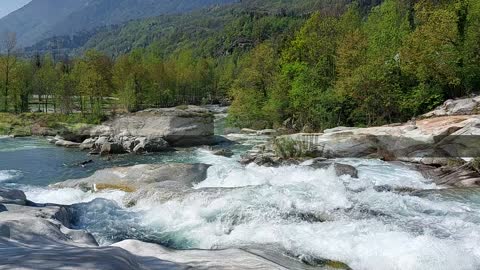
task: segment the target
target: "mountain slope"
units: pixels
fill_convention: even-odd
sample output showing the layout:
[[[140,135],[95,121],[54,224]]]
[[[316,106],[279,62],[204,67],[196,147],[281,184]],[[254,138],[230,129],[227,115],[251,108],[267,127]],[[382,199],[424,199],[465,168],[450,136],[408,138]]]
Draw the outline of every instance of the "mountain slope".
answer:
[[[352,0],[244,0],[237,3],[215,8],[204,9],[182,14],[165,15],[143,19],[135,20],[113,26],[97,28],[91,31],[78,32],[74,35],[56,37],[43,40],[27,48],[25,52],[28,55],[49,53],[61,55],[68,54],[78,54],[87,49],[96,49],[107,53],[113,56],[117,56],[130,51],[135,48],[144,48],[153,43],[162,48],[163,53],[168,54],[180,48],[188,48],[198,50],[205,54],[212,55],[227,54],[240,47],[247,50],[256,44],[273,37],[281,39],[290,32],[289,29],[296,28],[314,11],[320,11],[326,14],[341,14]],[[380,2],[380,0],[360,0],[359,4],[361,9],[367,11],[373,6]]]
[[[90,30],[97,27],[121,23],[129,20],[167,14],[182,13],[209,6],[226,4],[238,1],[236,0],[33,0],[31,3],[5,17],[0,20],[0,32],[8,31],[17,33],[18,42],[20,46],[27,46],[49,37],[61,35],[70,35],[76,32],[84,30]]]
[[[19,45],[31,44],[36,41],[49,37],[44,34],[45,32],[56,24],[61,22],[71,13],[82,8],[89,0],[34,0],[20,9],[0,19],[0,32],[16,32]]]

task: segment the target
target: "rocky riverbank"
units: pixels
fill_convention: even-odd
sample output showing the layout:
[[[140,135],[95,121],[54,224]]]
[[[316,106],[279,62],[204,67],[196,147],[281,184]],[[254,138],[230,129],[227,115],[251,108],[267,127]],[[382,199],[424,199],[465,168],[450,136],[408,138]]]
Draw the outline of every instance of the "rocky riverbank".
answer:
[[[257,146],[243,157],[242,163],[247,164],[253,162],[260,165],[275,166],[285,164],[298,163],[309,158],[324,158],[328,159],[345,158],[375,158],[387,161],[400,161],[412,164],[426,176],[433,179],[437,184],[461,187],[480,186],[480,115],[476,114],[480,111],[480,97],[466,99],[450,100],[435,110],[407,123],[365,128],[342,127],[326,130],[322,133],[302,133],[280,136],[265,144]]]

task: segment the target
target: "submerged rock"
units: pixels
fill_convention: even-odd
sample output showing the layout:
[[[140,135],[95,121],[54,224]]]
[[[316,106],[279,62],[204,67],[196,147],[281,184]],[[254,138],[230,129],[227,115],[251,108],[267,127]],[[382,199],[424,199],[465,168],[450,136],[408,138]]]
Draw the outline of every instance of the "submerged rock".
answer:
[[[315,160],[310,164],[307,166],[317,169],[325,169],[331,166],[333,166],[335,170],[337,176],[348,175],[353,178],[358,178],[358,170],[354,167],[350,165],[326,160],[320,160]]]
[[[218,156],[231,157],[234,155],[233,151],[232,151],[228,149],[221,149],[213,151],[213,154]]]

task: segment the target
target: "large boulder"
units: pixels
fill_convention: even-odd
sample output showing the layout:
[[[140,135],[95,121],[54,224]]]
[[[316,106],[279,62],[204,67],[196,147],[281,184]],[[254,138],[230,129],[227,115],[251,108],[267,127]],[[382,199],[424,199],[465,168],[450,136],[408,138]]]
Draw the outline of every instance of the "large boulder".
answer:
[[[171,146],[194,146],[214,143],[214,116],[206,109],[195,106],[187,106],[185,107],[154,109],[149,109],[135,113],[117,116],[112,120],[108,121],[97,127],[91,129],[91,137],[97,137],[101,136],[112,137],[116,140],[127,137],[144,138],[151,140],[161,138],[168,142]]]
[[[68,180],[60,183],[54,184],[53,187],[62,188],[80,188],[89,190],[116,189],[128,192],[134,192],[150,184],[167,181],[174,181],[183,183],[190,186],[194,184],[202,181],[206,178],[209,165],[203,164],[192,164],[171,163],[167,164],[157,164],[137,165],[129,167],[120,167],[112,168],[96,171],[92,176],[81,179]]]

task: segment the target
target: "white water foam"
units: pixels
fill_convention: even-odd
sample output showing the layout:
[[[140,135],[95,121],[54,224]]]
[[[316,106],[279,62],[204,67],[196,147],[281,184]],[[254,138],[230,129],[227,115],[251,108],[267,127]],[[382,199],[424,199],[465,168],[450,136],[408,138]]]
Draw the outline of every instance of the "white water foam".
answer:
[[[18,178],[22,176],[22,172],[15,170],[0,170],[0,182],[14,179]]]
[[[205,151],[198,154],[201,159],[214,165],[209,169],[207,179],[196,186],[196,191],[163,203],[152,205],[150,200],[141,201],[138,207],[147,211],[142,214],[143,225],[149,228],[156,228],[164,234],[170,234],[173,241],[189,243],[187,247],[204,249],[269,245],[281,246],[292,254],[343,261],[354,269],[365,270],[451,270],[480,270],[480,247],[476,244],[480,239],[480,210],[466,203],[447,201],[435,201],[406,194],[387,192],[377,192],[374,187],[383,185],[421,189],[433,189],[438,188],[417,173],[400,166],[377,161],[363,160],[341,160],[358,167],[360,179],[354,179],[348,176],[337,177],[333,169],[315,170],[301,166],[269,168],[252,165],[243,168],[233,160],[221,157],[211,156]]]
[[[77,203],[90,202],[97,198],[102,198],[114,201],[120,205],[122,205],[122,200],[125,195],[125,192],[116,190],[107,190],[100,192],[85,192],[78,189],[68,188],[58,189],[54,189],[35,187],[28,187],[23,189],[27,197],[27,199],[36,203],[52,203],[56,204],[69,205]]]

